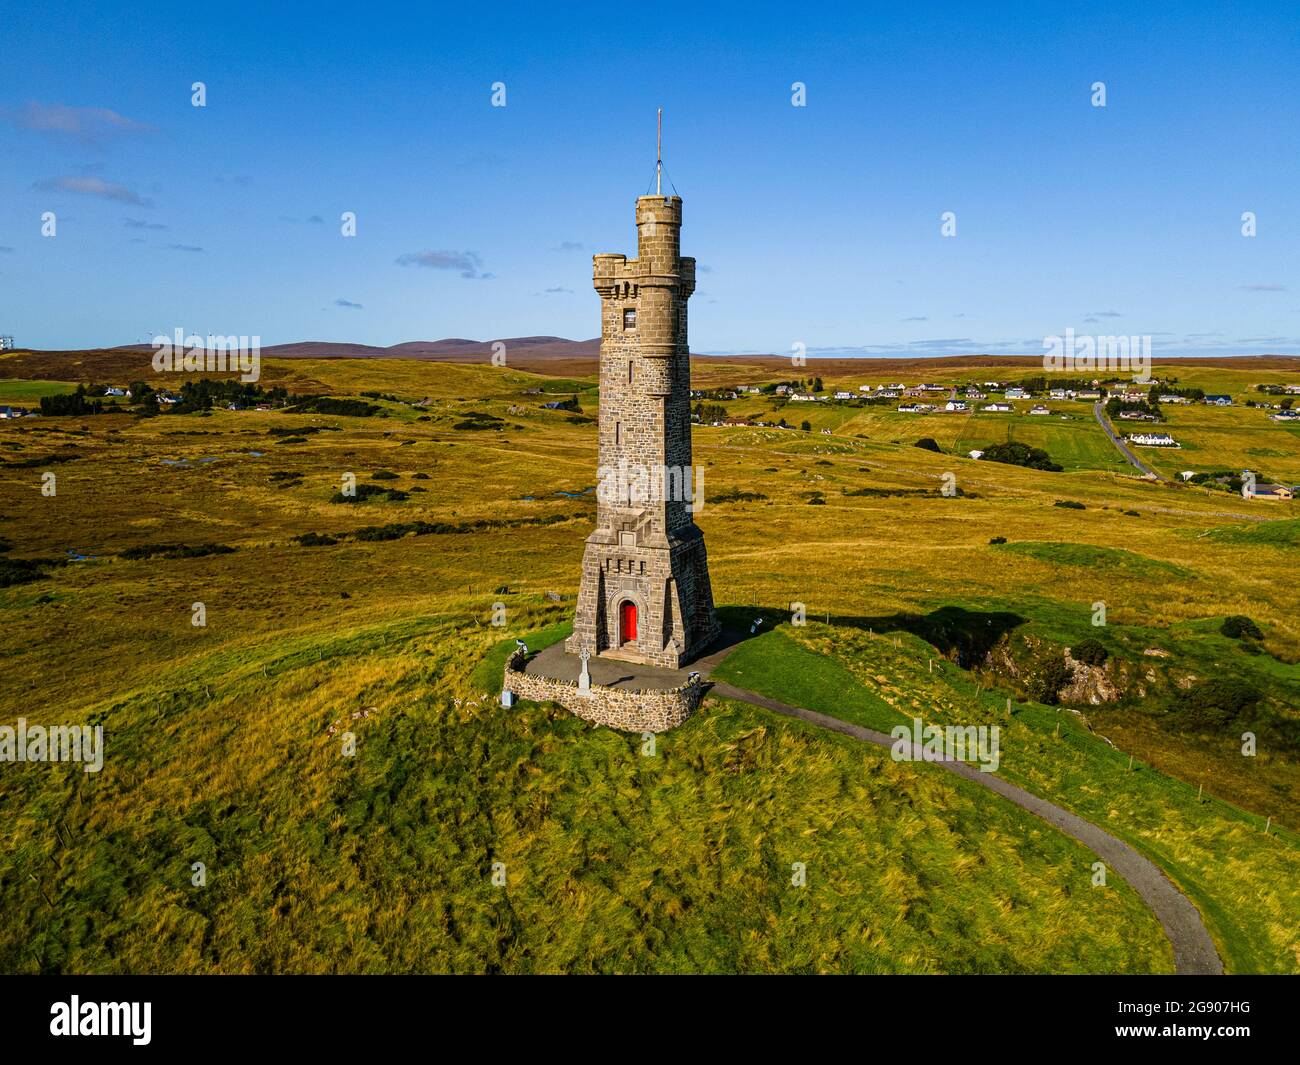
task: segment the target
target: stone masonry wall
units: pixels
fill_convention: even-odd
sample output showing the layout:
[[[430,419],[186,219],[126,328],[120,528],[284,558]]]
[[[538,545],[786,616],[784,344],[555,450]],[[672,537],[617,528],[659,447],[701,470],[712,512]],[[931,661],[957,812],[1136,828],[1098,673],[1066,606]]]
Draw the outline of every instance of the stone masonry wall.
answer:
[[[593,684],[589,696],[582,694],[575,683],[526,674],[522,670],[525,658],[524,652],[515,652],[505,665],[503,690],[512,692],[516,697],[539,702],[550,701],[558,703],[580,718],[602,726],[633,733],[666,731],[684,722],[699,705],[702,687],[696,680],[676,688],[636,690],[610,688]]]

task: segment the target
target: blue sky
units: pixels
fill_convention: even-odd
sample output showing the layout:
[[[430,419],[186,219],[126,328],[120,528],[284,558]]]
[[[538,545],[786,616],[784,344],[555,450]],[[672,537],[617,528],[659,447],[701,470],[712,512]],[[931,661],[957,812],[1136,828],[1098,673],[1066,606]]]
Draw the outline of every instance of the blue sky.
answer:
[[[686,206],[682,249],[703,267],[690,313],[693,351],[915,353],[1042,352],[1042,337],[1059,333],[1151,335],[1156,354],[1300,352],[1300,21],[1282,5],[1189,4],[1153,12],[1140,5],[1004,5],[990,13],[966,4],[645,6],[382,5],[23,5],[0,0],[6,71],[0,86],[0,331],[31,347],[125,344],[175,329],[261,336],[265,345],[309,338],[384,344],[420,339],[598,334],[589,256],[605,250],[635,254],[632,202],[653,179],[655,108],[665,107],[665,165]],[[341,212],[356,212],[358,236],[340,236]],[[191,107],[192,82],[206,82],[207,107]],[[44,211],[56,212],[57,237],[40,236]],[[1106,82],[1107,107],[1091,106],[1093,82]],[[491,107],[492,83],[505,82],[507,106]],[[957,236],[941,236],[941,214],[955,212]],[[806,83],[806,107],[791,106],[793,82]],[[1257,215],[1257,236],[1241,236],[1244,211]]]

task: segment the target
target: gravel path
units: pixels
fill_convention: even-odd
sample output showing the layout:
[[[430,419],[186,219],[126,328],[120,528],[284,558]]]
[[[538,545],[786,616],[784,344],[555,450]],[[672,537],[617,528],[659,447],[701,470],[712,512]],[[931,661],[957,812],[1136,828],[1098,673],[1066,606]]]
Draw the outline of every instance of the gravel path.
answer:
[[[947,770],[990,789],[1081,842],[1099,856],[1110,869],[1122,877],[1148,905],[1159,920],[1173,948],[1176,972],[1181,975],[1222,975],[1223,965],[1196,908],[1170,881],[1156,865],[1127,844],[1080,817],[967,762],[945,761],[938,763]],[[891,736],[806,709],[797,707],[715,680],[711,689],[720,696],[742,701],[889,749],[895,744]]]

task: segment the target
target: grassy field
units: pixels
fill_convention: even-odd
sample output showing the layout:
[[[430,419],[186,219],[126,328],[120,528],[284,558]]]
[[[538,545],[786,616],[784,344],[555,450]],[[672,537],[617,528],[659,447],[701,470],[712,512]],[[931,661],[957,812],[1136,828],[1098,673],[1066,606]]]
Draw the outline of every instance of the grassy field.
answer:
[[[295,359],[265,364],[262,383],[343,395],[383,392],[372,418],[262,412],[34,419],[0,424],[0,559],[45,561],[36,579],[0,588],[8,721],[104,724],[108,756],[102,774],[35,766],[0,768],[0,803],[12,828],[0,845],[3,971],[1166,971],[1172,962],[1158,926],[1123,883],[1093,891],[1087,851],[989,795],[747,707],[715,702],[643,758],[639,743],[535,706],[504,712],[492,700],[503,639],[557,637],[571,613],[582,547],[594,516],[595,396],[590,385],[479,365]],[[803,669],[799,702],[828,712],[894,714],[916,699],[929,715],[996,701],[965,694],[986,679],[947,662],[932,682],[925,663],[953,652],[898,627],[896,648],[878,622],[953,608],[1018,617],[1015,632],[1067,643],[1095,631],[1116,654],[1176,678],[1229,668],[1253,680],[1276,715],[1300,715],[1300,623],[1293,602],[1296,507],[1140,481],[1094,454],[1090,408],[1077,404],[1077,419],[1034,426],[1066,472],[1044,473],[913,448],[917,434],[963,450],[1001,416],[915,418],[862,408],[835,434],[698,427],[695,458],[706,467],[704,527],[718,603],[782,621],[796,602],[832,625],[808,628],[840,673]],[[1233,971],[1295,971],[1296,854],[1300,785],[1297,751],[1267,740],[1248,765],[1227,738],[1133,704],[1087,708],[1090,723],[1138,761],[1133,797],[1119,803],[1110,753],[1077,745],[1072,715],[1054,747],[1054,710],[1021,703],[1007,773],[1119,834],[1161,862],[1199,904]],[[0,358],[1,388],[46,388],[53,379],[117,381],[112,366]],[[1216,634],[1225,615],[1249,614],[1265,633],[1254,655]],[[331,503],[346,474],[399,495]],[[540,390],[578,395],[582,414],[543,410]],[[233,552],[169,558],[164,545],[227,545]],[[335,721],[357,733],[357,756],[341,757]],[[808,888],[790,887],[791,863],[807,863]],[[408,535],[383,527],[423,521],[437,530]],[[194,861],[208,865],[208,887],[190,886]],[[1106,629],[1089,625],[1096,601],[1107,603]],[[496,860],[507,863],[507,889],[490,884]],[[490,625],[493,603],[507,604],[507,628]],[[311,532],[337,542],[305,547],[295,539]],[[1214,802],[1188,805],[1200,780]],[[45,472],[56,475],[57,495],[41,495]],[[962,493],[942,497],[946,474]]]
[[[745,644],[723,663],[717,675],[736,684],[885,732],[918,716],[927,724],[988,724],[1001,728],[1002,775],[1108,829],[1153,858],[1200,908],[1229,972],[1300,972],[1300,944],[1294,918],[1300,874],[1300,835],[1278,828],[1265,835],[1262,820],[1213,797],[1198,800],[1197,789],[1135,760],[1132,770],[1124,751],[1111,746],[1078,714],[1015,699],[1008,714],[1006,693],[979,687],[968,673],[941,659],[935,664],[933,646],[907,632],[864,632],[861,628],[813,624],[781,627]]]

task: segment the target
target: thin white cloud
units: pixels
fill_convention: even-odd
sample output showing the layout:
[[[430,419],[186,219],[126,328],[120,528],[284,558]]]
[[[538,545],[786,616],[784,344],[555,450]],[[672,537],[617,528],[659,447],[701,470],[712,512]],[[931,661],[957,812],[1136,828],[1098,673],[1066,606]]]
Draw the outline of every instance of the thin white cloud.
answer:
[[[33,188],[40,191],[72,193],[97,197],[141,207],[149,207],[154,204],[128,187],[93,176],[84,175],[59,177],[36,183]]]
[[[19,129],[41,132],[70,137],[85,141],[97,141],[121,135],[152,133],[155,127],[128,117],[110,109],[99,107],[81,107],[30,101],[18,108],[0,110],[0,116]]]

